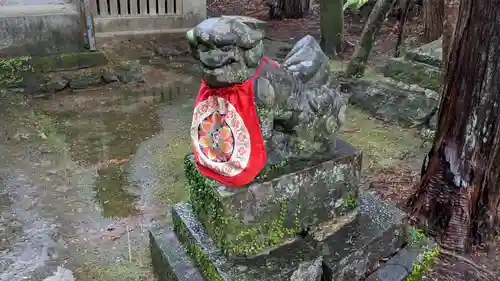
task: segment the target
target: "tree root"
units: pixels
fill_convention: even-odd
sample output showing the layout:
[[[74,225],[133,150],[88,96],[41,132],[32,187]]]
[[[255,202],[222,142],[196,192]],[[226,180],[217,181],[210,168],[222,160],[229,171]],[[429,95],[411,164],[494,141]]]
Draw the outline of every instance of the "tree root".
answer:
[[[470,265],[475,269],[479,272],[478,273],[482,275],[482,277],[491,277],[489,278],[485,278],[485,280],[495,280],[495,276],[494,273],[482,267],[472,260],[466,257],[455,252],[450,251],[442,248],[440,251],[441,255],[449,256],[457,259]]]

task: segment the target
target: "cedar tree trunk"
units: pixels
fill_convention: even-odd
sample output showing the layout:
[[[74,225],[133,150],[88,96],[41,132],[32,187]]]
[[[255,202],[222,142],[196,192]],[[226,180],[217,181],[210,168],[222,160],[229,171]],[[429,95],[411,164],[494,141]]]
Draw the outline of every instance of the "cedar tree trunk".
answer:
[[[426,43],[434,41],[438,39],[443,33],[444,9],[444,4],[445,0],[423,0],[424,34],[424,42]]]
[[[344,32],[344,14],[343,10],[344,0],[320,0],[320,25],[321,39],[320,44],[323,52],[330,57],[336,57],[342,51]]]
[[[458,21],[445,72],[445,83],[440,104],[437,133],[432,147],[423,165],[420,185],[418,191],[407,201],[413,208],[412,217],[420,220],[432,234],[436,235],[444,248],[460,251],[468,251],[473,244],[490,242],[494,234],[494,223],[500,198],[500,58],[500,0],[462,0],[458,16]]]
[[[359,43],[347,67],[346,74],[348,77],[357,76],[363,76],[366,66],[369,57],[374,43],[376,34],[378,33],[391,10],[397,0],[377,0],[377,1],[366,23]]]
[[[442,59],[445,64],[446,62],[452,41],[453,39],[453,35],[457,21],[458,13],[460,2],[460,0],[445,0],[444,13],[443,31],[442,54]]]
[[[311,0],[266,0],[266,5],[270,8],[269,13],[269,17],[271,20],[287,18],[301,18],[305,17],[308,13],[310,9]]]

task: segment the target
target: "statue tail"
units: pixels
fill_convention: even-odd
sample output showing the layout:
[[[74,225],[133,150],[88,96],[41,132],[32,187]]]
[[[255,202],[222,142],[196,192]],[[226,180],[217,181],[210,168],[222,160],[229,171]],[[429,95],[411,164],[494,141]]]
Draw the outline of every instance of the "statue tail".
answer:
[[[301,80],[304,84],[318,87],[326,84],[329,82],[330,74],[329,58],[322,50],[318,42],[312,36],[308,35],[297,42],[286,57],[283,63],[283,67]]]

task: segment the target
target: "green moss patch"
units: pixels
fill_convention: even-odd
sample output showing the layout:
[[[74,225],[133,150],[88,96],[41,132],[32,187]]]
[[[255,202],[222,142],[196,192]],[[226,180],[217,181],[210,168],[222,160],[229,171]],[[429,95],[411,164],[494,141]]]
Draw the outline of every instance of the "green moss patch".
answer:
[[[174,224],[174,229],[179,239],[183,244],[186,248],[186,250],[191,257],[199,268],[203,276],[209,281],[223,281],[207,254],[200,247],[195,241],[193,241],[189,233],[189,231],[180,219],[174,218],[173,222]]]
[[[376,170],[396,164],[409,157],[417,156],[422,148],[422,142],[417,135],[416,130],[402,128],[396,125],[387,124],[375,119],[360,109],[354,106],[349,106],[347,112],[345,127],[339,137],[354,146],[360,148],[363,152],[363,170]]]
[[[20,84],[24,81],[26,77],[34,72],[33,68],[31,64],[31,57],[25,56],[21,57],[3,59],[0,59],[0,88],[4,88],[16,86]]]
[[[427,250],[422,254],[419,257],[419,262],[413,265],[412,271],[410,275],[408,275],[405,279],[405,281],[418,281],[422,280],[422,278],[425,272],[427,272],[430,266],[433,262],[438,256],[440,252],[440,247],[435,247],[437,248]]]
[[[442,73],[440,69],[423,63],[410,61],[399,58],[392,58],[387,60],[385,64],[381,69],[385,77],[389,77],[407,84],[416,84],[424,88],[440,91],[443,84]]]
[[[224,254],[231,256],[249,256],[257,254],[266,249],[281,244],[285,239],[293,237],[299,232],[299,221],[297,213],[294,227],[285,227],[285,216],[289,212],[286,201],[282,201],[280,205],[279,218],[277,219],[270,218],[257,227],[249,227],[236,218],[232,214],[224,205],[221,200],[224,195],[218,192],[214,187],[214,182],[207,179],[199,173],[191,156],[187,155],[184,162],[186,177],[188,180],[190,198],[194,211],[198,218],[204,225],[207,232],[212,238]]]
[[[100,52],[82,52],[78,53],[70,53],[53,55],[36,57],[32,57],[32,65],[35,71],[44,73],[49,72],[80,69],[83,68],[87,68],[104,65],[108,63],[106,56]]]

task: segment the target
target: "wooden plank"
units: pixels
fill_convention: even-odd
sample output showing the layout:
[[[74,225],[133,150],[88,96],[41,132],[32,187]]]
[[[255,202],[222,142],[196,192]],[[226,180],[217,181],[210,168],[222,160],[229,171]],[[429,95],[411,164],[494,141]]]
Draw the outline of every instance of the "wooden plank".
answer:
[[[147,15],[147,1],[149,0],[140,0],[140,14],[143,15]]]
[[[87,39],[88,47],[90,51],[95,51],[97,50],[96,46],[94,18],[90,8],[90,2],[95,1],[93,0],[83,0],[81,1],[85,4],[83,6],[85,18],[86,34]]]
[[[89,44],[87,34],[86,20],[85,13],[85,0],[79,0],[77,1],[78,5],[78,8],[80,16],[80,22],[81,36],[83,37],[84,41],[85,48],[89,48]]]
[[[150,7],[149,14],[152,15],[156,15],[157,13],[156,4],[156,0],[149,0],[149,9]]]
[[[101,17],[105,17],[109,16],[108,9],[107,0],[99,0],[99,9],[100,11],[99,16]]]
[[[97,12],[97,0],[89,0],[89,6],[90,12],[94,17],[98,15]],[[82,0],[83,5],[84,3],[84,1],[86,0]]]
[[[167,0],[167,14],[173,14],[175,13],[174,6],[174,1],[176,0]]]
[[[127,16],[129,15],[128,4],[128,0],[109,0],[112,1],[120,1],[120,16]]]
[[[180,15],[181,15],[183,10],[182,5],[183,7],[183,1],[185,0],[172,0],[176,2],[175,10],[175,14]]]
[[[138,15],[138,0],[129,0],[130,8],[130,15]]]
[[[119,15],[118,5],[118,1],[120,0],[109,0],[110,8],[110,14],[111,16],[115,16]]]
[[[159,8],[158,13],[159,15],[163,15],[166,14],[166,0],[157,0],[158,2],[158,10]]]

